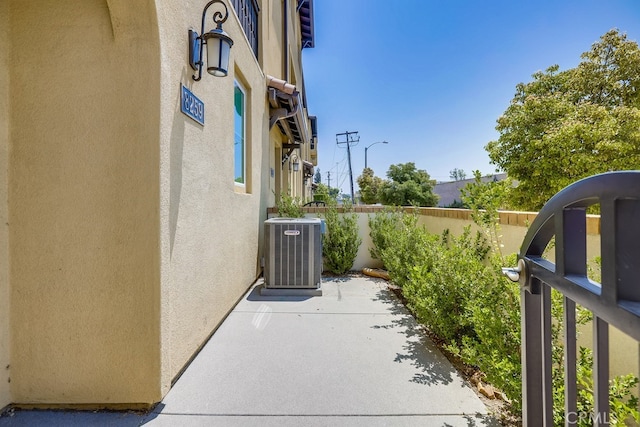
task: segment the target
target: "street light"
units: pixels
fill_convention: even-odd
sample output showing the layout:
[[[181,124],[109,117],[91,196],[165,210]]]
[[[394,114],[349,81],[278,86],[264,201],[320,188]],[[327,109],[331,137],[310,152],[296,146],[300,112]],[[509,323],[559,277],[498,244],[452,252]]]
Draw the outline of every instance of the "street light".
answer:
[[[380,142],[376,142],[366,147],[365,148],[365,168],[367,168],[367,150],[372,146],[380,143],[387,144],[389,143],[386,141],[378,141]]]

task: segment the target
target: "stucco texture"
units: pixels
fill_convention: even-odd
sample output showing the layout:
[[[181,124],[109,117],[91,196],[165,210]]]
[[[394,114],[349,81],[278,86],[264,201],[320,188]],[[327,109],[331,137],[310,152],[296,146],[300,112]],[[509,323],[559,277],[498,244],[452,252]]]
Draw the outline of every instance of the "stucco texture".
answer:
[[[204,73],[202,80],[194,83],[187,59],[187,29],[199,29],[205,2],[169,0],[0,0],[0,356],[0,408],[9,403],[24,406],[134,407],[151,405],[166,395],[173,381],[260,273],[260,235],[267,208],[287,174],[282,172],[278,147],[282,137],[270,137],[265,68],[282,68],[282,25],[260,29],[263,42],[257,59],[229,2],[229,18],[223,28],[234,41],[228,77],[220,78]],[[240,188],[234,181],[234,80],[246,88],[246,185]],[[181,84],[190,89],[205,105],[204,127],[180,112]],[[263,1],[259,22],[281,21],[279,0]],[[213,12],[221,6],[215,3],[209,11],[205,30],[211,30]],[[295,24],[289,24],[293,44],[299,37]],[[293,16],[296,2],[288,2]]]
[[[148,404],[159,400],[159,259],[158,174],[159,49],[154,4],[147,0],[67,0],[9,0],[10,34],[9,72],[11,81],[10,113],[9,202],[12,349],[11,353],[12,401],[19,404]]]
[[[203,73],[202,81],[194,82],[191,77],[194,72],[187,63],[187,28],[193,28],[199,32],[204,2],[192,1],[158,3],[159,30],[162,44],[160,155],[160,181],[161,291],[162,299],[161,310],[162,382],[163,392],[167,391],[171,382],[255,279],[259,271],[257,263],[260,225],[266,215],[261,196],[269,185],[267,168],[269,143],[265,78],[233,11],[223,27],[233,40],[228,76],[222,78]],[[234,126],[234,80],[238,80],[246,90],[247,119],[246,136],[247,185],[239,189],[234,182]],[[205,125],[200,125],[180,112],[180,85],[187,86],[205,105]],[[205,31],[213,28],[212,15],[221,5],[213,5],[208,12]]]
[[[0,410],[11,402],[9,377],[10,361],[9,355],[10,343],[10,326],[9,322],[10,298],[9,279],[7,266],[9,261],[8,254],[8,223],[7,186],[7,174],[9,139],[9,73],[8,66],[9,44],[9,21],[8,4],[5,0],[0,5],[0,267],[0,316]]]

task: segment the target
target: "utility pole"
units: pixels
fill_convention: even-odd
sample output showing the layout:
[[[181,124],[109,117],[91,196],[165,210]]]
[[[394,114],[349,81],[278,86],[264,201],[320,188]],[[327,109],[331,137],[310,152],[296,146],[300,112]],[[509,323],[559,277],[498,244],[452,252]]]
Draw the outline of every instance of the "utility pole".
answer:
[[[327,173],[327,184],[330,191],[331,188],[331,173],[329,170]]]
[[[351,163],[351,156],[350,147],[352,143],[357,143],[359,140],[358,131],[348,132],[336,134],[336,141],[338,145],[343,144],[347,144],[348,161],[350,182],[351,196],[352,204],[355,204],[355,201],[352,168]],[[339,137],[344,137],[344,141],[341,141]]]

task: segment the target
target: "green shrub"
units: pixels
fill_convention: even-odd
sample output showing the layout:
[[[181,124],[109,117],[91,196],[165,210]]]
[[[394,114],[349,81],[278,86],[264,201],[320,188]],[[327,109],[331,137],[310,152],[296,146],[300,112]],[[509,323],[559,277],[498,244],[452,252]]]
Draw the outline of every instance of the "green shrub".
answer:
[[[387,248],[391,247],[393,238],[396,236],[402,215],[397,209],[390,208],[386,208],[384,212],[368,217],[368,221],[370,230],[370,237],[372,238],[373,246],[369,248],[370,254],[373,259],[377,259],[383,261],[381,252],[385,251]]]
[[[362,241],[359,235],[359,231],[357,223],[357,215],[354,213],[350,204],[344,204],[344,213],[338,213],[337,205],[334,200],[329,200],[324,216],[327,228],[323,241],[323,255],[324,261],[323,266],[324,270],[337,274],[343,274],[351,269],[356,258],[358,249]]]
[[[281,194],[276,203],[278,210],[278,216],[285,218],[300,218],[304,217],[304,213],[302,208],[300,199],[292,196],[288,194]]]
[[[451,237],[447,231],[440,236],[430,235],[422,227],[421,234],[426,234],[422,239],[422,244],[427,244],[427,248],[416,248],[412,261],[410,282],[403,288],[412,308],[420,320],[428,325],[433,332],[448,342],[461,342],[463,336],[474,335],[467,308],[468,301],[473,295],[473,289],[478,277],[482,276],[485,267],[478,256],[478,251],[486,254],[486,245],[482,236],[472,237],[468,227],[460,238]]]
[[[433,245],[428,241],[434,241],[434,236],[430,236],[423,227],[417,225],[418,216],[414,214],[404,214],[400,211],[395,210],[382,213],[369,218],[372,239],[376,248],[370,249],[372,256],[381,260],[385,267],[394,278],[394,283],[402,288],[407,287],[403,292],[408,293],[415,291],[415,287],[411,287],[416,273],[414,269],[418,262],[426,263],[431,257],[429,251],[433,251]]]
[[[514,412],[518,413],[521,407],[520,300],[520,284],[504,279],[501,274],[501,266],[506,265],[514,265],[517,258],[513,255],[504,259],[494,253],[490,253],[482,271],[472,287],[467,309],[469,321],[473,326],[474,334],[466,337],[458,348],[459,354],[466,363],[478,367],[486,376],[486,380],[504,392],[512,402]]]
[[[416,215],[388,211],[369,218],[372,241],[376,247],[370,249],[372,254],[383,262],[393,282],[401,287],[408,306],[420,321],[441,339],[447,348],[469,365],[476,367],[486,375],[486,380],[504,392],[511,402],[511,410],[517,415],[521,409],[521,380],[520,287],[502,276],[500,267],[516,264],[515,254],[503,258],[499,251],[499,229],[495,220],[496,208],[489,213],[483,211],[482,224],[492,230],[485,230],[486,238],[479,233],[473,234],[468,227],[459,237],[451,236],[447,230],[440,236],[430,234],[419,223]],[[552,335],[553,345],[554,417],[557,424],[564,419],[563,390],[562,296],[554,291],[552,295]],[[627,417],[638,420],[638,402],[632,392],[638,380],[634,375],[613,378],[610,383],[611,413],[611,425],[622,425]],[[581,347],[577,366],[579,386],[579,412],[588,413],[593,406],[590,351]],[[590,321],[590,313],[580,308],[577,313],[578,324]]]

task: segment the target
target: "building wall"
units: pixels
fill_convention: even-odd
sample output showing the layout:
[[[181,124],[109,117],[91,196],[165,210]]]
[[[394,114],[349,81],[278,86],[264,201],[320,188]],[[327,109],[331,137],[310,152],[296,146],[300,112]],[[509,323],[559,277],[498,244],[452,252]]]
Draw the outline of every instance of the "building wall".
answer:
[[[297,0],[265,0],[260,3],[263,28],[262,51],[261,63],[265,75],[269,75],[285,80],[294,85],[300,93],[304,91],[304,83],[302,74],[301,39],[300,19],[296,8]],[[271,135],[271,159],[270,168],[274,169],[275,190],[267,195],[268,203],[263,207],[273,206],[281,190],[303,201],[311,200],[310,190],[304,187],[302,160],[309,160],[310,154],[307,143],[299,149],[294,150],[289,159],[282,164],[282,144],[288,142],[286,136],[280,134],[278,127],[274,126]],[[298,172],[292,172],[292,163],[296,157],[300,163],[300,168]],[[287,56],[285,60],[285,49],[284,45],[285,35],[289,43],[286,48]],[[283,18],[285,15],[287,23],[287,34],[285,34]],[[303,115],[307,118],[306,107]],[[288,65],[283,63],[288,59]]]
[[[159,385],[159,177],[159,78],[161,70],[155,9],[151,0],[37,0],[10,0],[1,3],[9,10],[9,59],[10,95],[9,220],[11,299],[11,375],[12,401],[18,404],[117,405],[124,402],[129,407],[154,403],[161,397]]]
[[[263,37],[261,45],[262,51],[261,64],[265,74],[271,75],[280,79],[285,79],[285,71],[283,65],[283,58],[282,53],[284,36],[283,25],[283,12],[284,0],[261,0],[261,22],[263,30]],[[278,52],[278,55],[268,55],[267,52]],[[295,0],[287,0],[289,3]]]
[[[260,243],[267,206],[272,204],[283,182],[293,179],[282,167],[280,151],[283,135],[270,129],[265,76],[246,39],[231,5],[224,29],[234,41],[228,77],[218,78],[204,73],[202,80],[194,83],[187,59],[187,28],[201,29],[202,1],[119,0],[0,0],[0,225],[0,409],[11,402],[21,406],[146,407],[160,400],[168,391],[173,381],[260,273]],[[282,62],[282,0],[261,1],[261,58],[272,67]],[[234,79],[246,88],[247,185],[241,188],[234,184]],[[180,113],[180,96],[183,84],[205,103],[204,127]],[[208,16],[206,31],[214,25]]]
[[[262,49],[261,64],[265,75],[270,75],[279,79],[286,79],[283,55],[283,45],[285,37],[283,23],[283,9],[285,0],[261,0],[261,22],[263,30],[261,44]],[[270,131],[269,160],[269,180],[271,187],[266,197],[267,203],[263,207],[273,206],[283,190],[286,194],[289,186],[288,162],[282,163],[282,144],[287,142],[285,137],[279,130],[276,124]],[[273,169],[273,177],[271,177],[270,169]],[[267,115],[269,110],[267,102],[266,106]],[[286,0],[290,3],[293,0]]]
[[[269,187],[269,136],[265,78],[229,3],[230,17],[222,26],[234,41],[228,75],[222,78],[203,73],[202,81],[194,82],[191,77],[194,72],[187,63],[187,29],[191,27],[200,31],[203,1],[190,0],[169,2],[157,1],[162,61],[160,124],[160,212],[162,319],[161,335],[162,355],[162,393],[168,391],[172,381],[256,278],[259,272],[258,257],[260,229],[266,210],[262,197]],[[238,80],[246,90],[247,118],[247,184],[245,190],[234,185],[234,80]],[[182,114],[179,107],[181,84],[190,89],[205,104],[205,125],[201,125]],[[213,24],[210,18],[215,10],[221,10],[220,5],[214,5],[208,10],[205,31],[211,30]],[[265,56],[278,54],[267,50]],[[261,14],[270,12],[263,7]]]
[[[8,239],[7,169],[8,163],[9,133],[9,72],[8,68],[9,54],[9,6],[7,1],[0,1],[0,410],[11,402],[9,377],[10,361],[9,355],[10,343],[10,330],[9,321],[10,299],[9,277],[7,265],[9,261],[8,252],[9,248]]]

